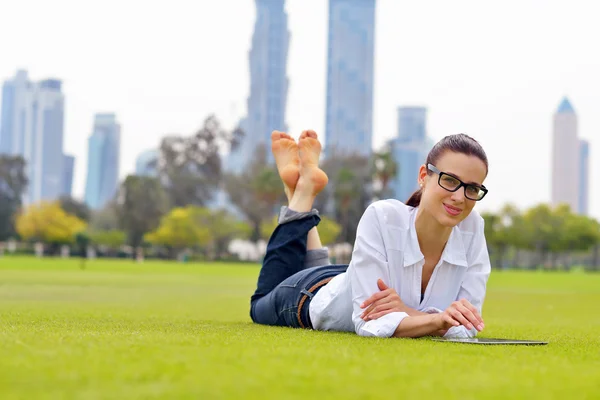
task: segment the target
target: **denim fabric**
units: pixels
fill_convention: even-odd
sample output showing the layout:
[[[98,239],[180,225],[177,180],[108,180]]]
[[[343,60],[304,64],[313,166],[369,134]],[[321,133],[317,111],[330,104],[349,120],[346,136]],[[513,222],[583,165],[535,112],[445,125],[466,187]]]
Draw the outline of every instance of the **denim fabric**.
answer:
[[[328,250],[325,246],[324,248],[307,250],[305,257],[304,268],[308,268],[318,266],[330,265],[329,254]],[[284,224],[296,220],[302,219],[308,216],[316,215],[319,216],[318,210],[314,209],[308,212],[298,212],[291,209],[286,206],[282,206],[278,218],[278,224]]]
[[[318,215],[313,214],[278,225],[269,241],[257,284],[257,288],[251,299],[251,307],[250,314],[253,321],[260,324],[295,327],[301,326],[298,320],[298,306],[301,298],[306,294],[308,298],[303,307],[301,317],[304,325],[310,328],[309,307],[310,300],[314,294],[308,293],[308,289],[324,279],[330,278],[346,271],[348,265],[329,265],[304,269],[307,250],[306,248],[308,231],[319,224],[320,220]]]

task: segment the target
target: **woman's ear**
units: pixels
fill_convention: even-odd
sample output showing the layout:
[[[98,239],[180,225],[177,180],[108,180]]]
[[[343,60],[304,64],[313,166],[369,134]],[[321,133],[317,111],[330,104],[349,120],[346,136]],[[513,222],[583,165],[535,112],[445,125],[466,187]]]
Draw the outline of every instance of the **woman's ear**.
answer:
[[[418,181],[419,187],[423,187],[425,183],[425,179],[427,176],[427,168],[425,164],[422,164],[419,170],[418,179]]]

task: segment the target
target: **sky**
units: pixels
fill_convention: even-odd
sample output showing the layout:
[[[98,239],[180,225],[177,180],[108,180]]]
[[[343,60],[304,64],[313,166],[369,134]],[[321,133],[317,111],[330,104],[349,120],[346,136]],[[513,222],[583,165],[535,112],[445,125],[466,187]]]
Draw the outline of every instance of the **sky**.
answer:
[[[376,149],[397,133],[397,107],[417,105],[428,107],[427,131],[436,141],[449,134],[466,132],[482,143],[490,162],[490,173],[485,182],[490,191],[477,209],[495,211],[509,201],[522,209],[550,200],[552,118],[563,96],[568,96],[579,117],[579,136],[590,141],[590,215],[600,219],[600,185],[596,184],[600,170],[600,53],[598,49],[600,4],[585,0],[508,0],[493,3],[479,0],[431,0],[425,1],[377,0],[376,30],[373,144]],[[255,17],[254,0],[181,0],[161,1],[85,0],[0,0],[0,81],[13,77],[17,69],[27,69],[33,81],[53,77],[62,79],[65,96],[65,152],[76,156],[73,196],[83,198],[87,163],[87,144],[95,112],[115,112],[122,127],[121,150],[121,178],[133,172],[138,153],[157,146],[166,134],[192,134],[209,114],[215,114],[227,128],[232,128],[245,113],[249,86],[248,56]],[[290,82],[286,120],[291,134],[296,137],[305,129],[314,129],[324,137],[328,1],[324,0],[286,0],[291,35],[288,71]]]

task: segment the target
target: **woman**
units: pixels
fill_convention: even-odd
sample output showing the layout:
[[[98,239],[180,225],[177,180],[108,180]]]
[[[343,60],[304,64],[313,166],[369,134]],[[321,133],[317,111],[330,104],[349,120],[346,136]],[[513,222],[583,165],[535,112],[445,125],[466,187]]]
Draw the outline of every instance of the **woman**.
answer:
[[[396,200],[381,200],[369,205],[359,223],[350,265],[329,265],[327,251],[321,244],[316,227],[321,219],[312,207],[315,197],[327,184],[328,178],[318,166],[321,146],[314,131],[304,131],[297,144],[289,135],[275,131],[272,135],[272,149],[289,203],[280,213],[279,224],[270,239],[255,292],[251,299],[251,317],[254,322],[262,324],[340,331],[353,331],[362,336],[393,337],[419,337],[424,336],[473,337],[485,327],[480,314],[491,269],[484,234],[483,220],[472,207],[488,193],[483,184],[488,172],[487,156],[477,141],[464,134],[447,136],[433,147],[417,177],[420,189],[404,204]]]

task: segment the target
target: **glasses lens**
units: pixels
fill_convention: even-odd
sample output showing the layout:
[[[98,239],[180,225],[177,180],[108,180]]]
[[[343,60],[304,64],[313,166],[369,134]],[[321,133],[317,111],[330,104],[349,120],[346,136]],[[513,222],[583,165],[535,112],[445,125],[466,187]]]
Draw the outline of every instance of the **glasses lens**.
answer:
[[[447,190],[452,191],[453,191],[460,185],[460,181],[457,179],[449,175],[443,174],[440,177],[439,182],[440,186]]]
[[[475,186],[467,185],[465,189],[465,194],[467,198],[474,200],[479,200],[484,195],[484,191],[479,188]]]

